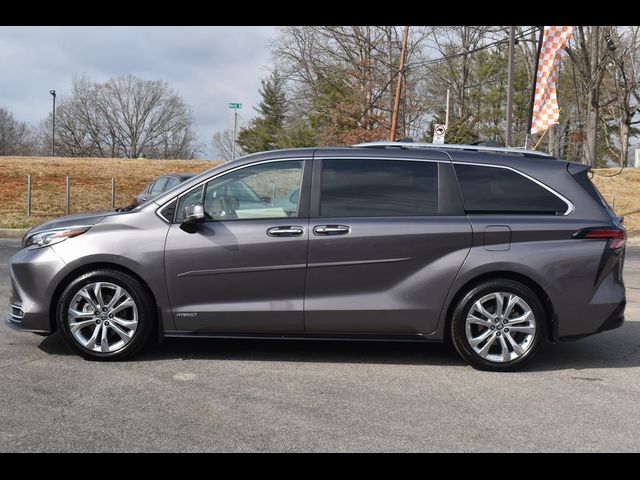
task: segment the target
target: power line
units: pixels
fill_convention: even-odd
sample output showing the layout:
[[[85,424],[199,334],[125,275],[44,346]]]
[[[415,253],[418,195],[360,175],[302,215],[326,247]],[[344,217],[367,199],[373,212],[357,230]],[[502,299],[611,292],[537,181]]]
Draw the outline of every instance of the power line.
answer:
[[[474,49],[434,59],[412,64],[407,64],[405,68],[408,70],[417,67],[434,65],[471,54],[509,42],[509,35],[505,38]],[[541,27],[535,26],[524,31],[515,36],[516,39],[521,39],[539,29]]]

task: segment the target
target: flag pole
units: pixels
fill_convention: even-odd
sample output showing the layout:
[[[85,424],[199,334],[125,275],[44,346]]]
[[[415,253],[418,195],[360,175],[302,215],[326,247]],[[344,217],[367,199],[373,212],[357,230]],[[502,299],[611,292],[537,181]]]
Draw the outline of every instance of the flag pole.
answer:
[[[558,124],[553,124],[546,128],[539,139],[536,143],[532,148],[535,151],[543,139],[549,129],[553,127]],[[562,108],[560,108],[558,112],[558,114],[561,112]]]
[[[530,134],[533,117],[533,111],[535,98],[535,94],[537,81],[537,77],[540,55],[543,46],[544,26],[539,27],[540,29],[540,33],[536,58],[533,75],[532,90],[530,106],[530,112],[527,130],[527,135]]]

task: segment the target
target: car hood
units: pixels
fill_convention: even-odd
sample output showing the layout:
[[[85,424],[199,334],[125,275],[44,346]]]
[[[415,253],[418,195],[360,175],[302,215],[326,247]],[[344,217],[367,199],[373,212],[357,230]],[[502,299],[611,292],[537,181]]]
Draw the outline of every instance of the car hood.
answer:
[[[46,222],[33,228],[26,233],[26,236],[42,231],[56,228],[60,228],[72,226],[83,226],[94,225],[96,224],[108,216],[117,215],[121,213],[111,210],[105,210],[103,211],[99,211],[87,212],[62,216]]]

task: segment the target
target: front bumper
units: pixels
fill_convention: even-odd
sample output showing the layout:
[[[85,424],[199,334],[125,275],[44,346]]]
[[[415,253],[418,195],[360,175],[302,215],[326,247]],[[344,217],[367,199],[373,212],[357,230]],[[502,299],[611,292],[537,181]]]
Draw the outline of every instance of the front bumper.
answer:
[[[9,260],[10,292],[10,312],[5,318],[5,323],[15,330],[39,333],[50,333],[52,329],[50,313],[51,301],[61,273],[66,265],[55,252],[52,246],[38,249],[21,249]]]

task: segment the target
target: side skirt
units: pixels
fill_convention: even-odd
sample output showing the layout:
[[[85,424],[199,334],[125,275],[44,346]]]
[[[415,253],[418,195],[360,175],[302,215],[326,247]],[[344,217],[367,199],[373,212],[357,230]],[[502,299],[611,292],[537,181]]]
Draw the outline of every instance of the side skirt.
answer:
[[[300,340],[362,341],[399,342],[441,342],[444,340],[421,334],[350,334],[300,333],[296,332],[292,333],[238,333],[187,331],[164,330],[164,337],[169,338],[223,338],[246,339]]]

